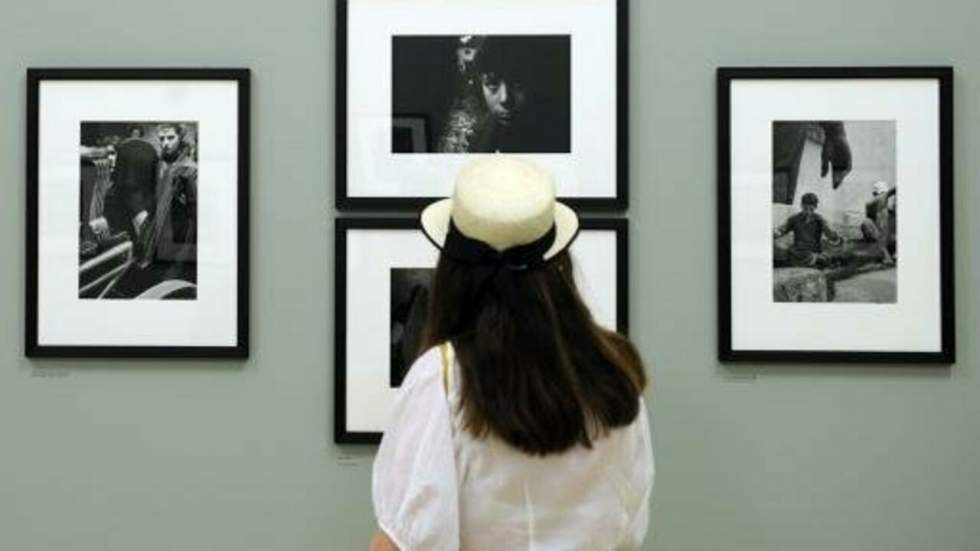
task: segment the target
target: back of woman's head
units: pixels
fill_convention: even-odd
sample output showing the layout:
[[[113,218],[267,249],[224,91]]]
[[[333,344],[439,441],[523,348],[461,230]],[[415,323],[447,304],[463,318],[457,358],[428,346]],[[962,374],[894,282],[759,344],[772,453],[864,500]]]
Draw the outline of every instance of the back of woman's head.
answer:
[[[633,345],[625,338],[596,324],[575,287],[572,259],[565,251],[542,266],[528,270],[515,270],[507,267],[466,263],[441,254],[434,278],[426,340],[429,347],[450,340],[454,345],[461,370],[461,408],[466,429],[478,438],[492,435],[527,453],[542,455],[564,451],[578,444],[588,446],[612,429],[632,423],[639,411],[638,397],[647,384],[642,363]]]

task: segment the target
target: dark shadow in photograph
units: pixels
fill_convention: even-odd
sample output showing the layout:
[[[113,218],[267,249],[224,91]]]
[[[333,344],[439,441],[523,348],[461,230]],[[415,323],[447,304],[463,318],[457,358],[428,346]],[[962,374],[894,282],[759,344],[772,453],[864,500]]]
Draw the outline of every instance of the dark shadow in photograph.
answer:
[[[390,387],[395,388],[400,386],[413,362],[424,351],[420,350],[428,313],[428,305],[434,268],[391,268],[391,286],[390,303],[391,313],[390,370]]]
[[[895,121],[775,121],[772,126],[773,178],[772,186],[773,260],[773,300],[777,302],[897,303],[896,126]]]
[[[90,122],[81,122],[80,159],[79,262],[79,297],[85,299],[197,299],[197,123],[185,121],[156,121]]]
[[[452,36],[393,36],[392,153],[478,153],[501,152],[526,153],[571,153],[571,37],[567,35],[456,35]],[[424,147],[405,140],[404,127],[397,122],[420,114],[432,125]]]
[[[392,147],[394,152],[404,152],[423,153],[428,152],[429,145],[429,126],[428,117],[424,115],[415,115],[411,116],[397,116],[392,119]]]

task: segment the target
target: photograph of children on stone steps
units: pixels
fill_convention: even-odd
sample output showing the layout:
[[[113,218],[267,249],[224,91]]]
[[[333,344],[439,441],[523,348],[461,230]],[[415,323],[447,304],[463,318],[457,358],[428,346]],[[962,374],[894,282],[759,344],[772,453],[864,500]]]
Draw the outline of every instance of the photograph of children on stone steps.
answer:
[[[773,164],[772,226],[773,230],[773,301],[784,302],[895,303],[897,299],[897,238],[896,125],[894,121],[775,121],[772,126]]]

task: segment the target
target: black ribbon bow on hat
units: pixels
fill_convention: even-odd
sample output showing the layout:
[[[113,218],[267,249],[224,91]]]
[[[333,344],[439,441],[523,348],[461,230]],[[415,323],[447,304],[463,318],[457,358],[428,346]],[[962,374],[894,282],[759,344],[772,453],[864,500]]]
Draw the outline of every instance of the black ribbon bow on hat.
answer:
[[[482,241],[465,236],[450,219],[449,229],[442,249],[445,254],[459,261],[472,264],[494,267],[498,270],[505,268],[511,271],[521,272],[541,267],[546,263],[544,256],[553,245],[556,238],[556,229],[553,224],[546,233],[531,243],[514,246],[503,251],[499,251]]]

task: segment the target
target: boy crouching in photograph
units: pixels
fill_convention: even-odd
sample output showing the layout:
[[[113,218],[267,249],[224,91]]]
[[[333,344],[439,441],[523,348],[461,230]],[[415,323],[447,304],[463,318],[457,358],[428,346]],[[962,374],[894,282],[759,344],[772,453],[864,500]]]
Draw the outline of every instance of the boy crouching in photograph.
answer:
[[[793,233],[793,243],[787,250],[778,246],[774,246],[774,267],[807,267],[824,268],[833,262],[834,255],[824,251],[823,243],[824,236],[834,246],[843,245],[843,238],[832,229],[822,215],[816,212],[818,205],[818,197],[812,193],[805,193],[802,198],[802,210],[788,218],[784,223],[774,230],[774,238],[777,239],[791,232]]]

